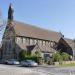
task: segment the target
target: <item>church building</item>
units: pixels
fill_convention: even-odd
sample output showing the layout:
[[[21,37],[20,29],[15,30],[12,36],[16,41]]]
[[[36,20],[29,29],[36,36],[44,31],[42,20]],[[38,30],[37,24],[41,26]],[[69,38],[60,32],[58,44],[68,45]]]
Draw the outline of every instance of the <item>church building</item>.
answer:
[[[66,52],[71,55],[73,55],[73,47],[72,43],[73,45],[73,40],[71,39],[65,38],[61,33],[49,30],[48,30],[38,27],[28,24],[16,21],[15,22],[13,16],[13,12],[14,12],[12,7],[10,3],[10,5],[8,11],[8,15],[7,26],[6,26],[4,34],[2,40],[2,47],[0,53],[0,58],[3,59],[18,59],[19,52],[22,50],[25,50],[31,52],[32,55],[35,54],[36,51],[40,51],[41,53],[41,57],[44,58],[48,57],[52,57],[52,54],[57,52],[58,51],[62,52]]]

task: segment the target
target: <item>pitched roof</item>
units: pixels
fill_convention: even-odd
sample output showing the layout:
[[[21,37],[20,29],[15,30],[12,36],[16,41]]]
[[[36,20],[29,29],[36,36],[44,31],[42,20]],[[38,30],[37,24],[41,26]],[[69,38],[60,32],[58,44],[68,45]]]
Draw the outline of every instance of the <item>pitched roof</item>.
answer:
[[[29,37],[41,39],[45,40],[49,40],[58,42],[59,38],[60,40],[61,35],[57,32],[49,30],[44,29],[30,25],[28,24],[15,21],[14,22],[16,35]]]
[[[64,38],[64,39],[68,44],[69,46],[73,48],[74,44],[73,40],[68,38]]]
[[[49,45],[41,46],[39,45],[40,50],[43,52],[55,52],[55,50],[51,47]]]
[[[42,46],[36,44],[36,45],[30,45],[30,46],[27,46],[27,48],[29,51],[32,51],[32,50],[39,50],[40,49],[41,52],[52,52],[52,53],[56,51],[48,45],[46,45],[44,46],[42,45]],[[40,48],[38,49],[38,48]]]

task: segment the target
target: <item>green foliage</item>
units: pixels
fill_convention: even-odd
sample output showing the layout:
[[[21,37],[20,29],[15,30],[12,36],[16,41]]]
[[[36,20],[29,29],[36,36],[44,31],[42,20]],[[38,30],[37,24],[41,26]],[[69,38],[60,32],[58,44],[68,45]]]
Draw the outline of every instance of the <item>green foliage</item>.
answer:
[[[19,59],[22,60],[27,60],[25,59],[33,60],[37,62],[39,57],[35,55],[31,56],[33,55],[27,53],[25,50],[21,50],[19,54]]]
[[[69,60],[70,56],[69,54],[64,52],[62,53],[56,52],[58,53],[53,54],[53,60],[54,62],[59,61],[57,62],[62,62],[62,60],[65,61]]]
[[[68,53],[63,52],[62,54],[61,52],[61,55],[64,61],[65,61],[69,60],[70,56]]]
[[[75,63],[71,63],[67,64],[62,64],[63,67],[67,67],[71,66],[72,67],[73,66],[74,68],[75,64]]]
[[[26,51],[25,50],[21,50],[19,53],[19,58],[20,60],[24,60],[26,55],[27,55]]]
[[[38,60],[37,61],[38,57],[36,56],[26,55],[28,56],[25,56],[24,60],[27,60],[25,59],[29,60],[33,60],[37,62]]]
[[[58,61],[58,62],[62,61],[62,57],[58,51],[57,53],[53,54],[53,60],[54,62]]]
[[[41,52],[40,51],[36,51],[34,56],[39,57],[41,57]]]

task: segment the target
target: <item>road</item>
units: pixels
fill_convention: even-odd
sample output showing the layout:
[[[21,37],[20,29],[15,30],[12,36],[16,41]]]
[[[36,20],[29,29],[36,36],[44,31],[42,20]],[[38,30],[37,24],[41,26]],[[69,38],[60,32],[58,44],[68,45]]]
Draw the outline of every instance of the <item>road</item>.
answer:
[[[75,67],[60,67],[48,66],[44,66],[35,68],[32,69],[38,72],[41,72],[45,74],[52,75],[75,75]]]
[[[24,67],[13,65],[6,65],[0,64],[0,75],[75,75],[75,67],[60,67],[46,66],[32,67]]]
[[[41,72],[38,72],[32,69],[35,69],[33,68],[26,67],[22,67],[19,65],[15,66],[17,65],[8,65],[0,64],[0,75],[47,75]]]

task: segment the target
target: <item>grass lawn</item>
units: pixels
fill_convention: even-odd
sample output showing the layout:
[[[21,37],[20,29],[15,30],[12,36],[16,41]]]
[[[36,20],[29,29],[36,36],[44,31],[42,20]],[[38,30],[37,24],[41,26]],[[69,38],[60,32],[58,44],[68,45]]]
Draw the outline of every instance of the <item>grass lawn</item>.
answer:
[[[75,66],[75,63],[72,63],[68,64],[63,64],[59,66],[67,67],[70,66]]]

